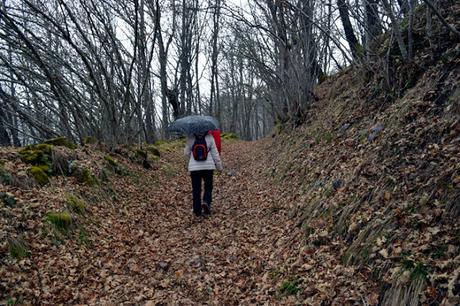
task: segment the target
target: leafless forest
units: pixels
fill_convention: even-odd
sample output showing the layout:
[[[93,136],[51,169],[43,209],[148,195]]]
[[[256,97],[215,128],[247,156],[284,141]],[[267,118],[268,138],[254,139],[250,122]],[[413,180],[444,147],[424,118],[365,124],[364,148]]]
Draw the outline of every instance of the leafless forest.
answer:
[[[235,132],[243,139],[256,139],[267,135],[276,124],[296,126],[305,121],[305,113],[314,97],[313,87],[329,75],[352,65],[364,66],[369,73],[382,75],[382,90],[392,90],[391,66],[394,59],[411,63],[415,49],[412,33],[415,11],[421,10],[430,44],[440,43],[432,35],[434,21],[458,36],[458,31],[447,24],[439,14],[437,1],[430,0],[307,0],[287,1],[281,0],[215,1],[193,0],[50,0],[2,0],[0,7],[0,146],[19,146],[62,135],[81,143],[90,136],[109,144],[146,142],[151,143],[160,138],[168,137],[166,128],[172,120],[190,114],[211,114],[221,121],[223,131]],[[373,71],[376,61],[387,61],[385,71]]]

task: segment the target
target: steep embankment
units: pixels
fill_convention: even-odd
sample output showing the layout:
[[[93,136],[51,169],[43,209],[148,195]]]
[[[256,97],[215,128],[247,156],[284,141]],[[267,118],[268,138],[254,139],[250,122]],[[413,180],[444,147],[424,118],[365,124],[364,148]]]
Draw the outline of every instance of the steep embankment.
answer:
[[[316,254],[335,254],[336,264],[329,268],[348,266],[350,284],[346,285],[350,290],[362,287],[354,279],[356,275],[363,275],[378,287],[376,294],[366,301],[371,304],[396,305],[440,304],[453,305],[460,303],[460,123],[459,119],[460,83],[460,45],[455,37],[447,31],[440,29],[438,34],[442,42],[436,50],[430,49],[428,41],[423,38],[423,20],[418,20],[415,27],[416,45],[416,56],[413,63],[391,62],[388,72],[384,63],[359,70],[350,70],[330,78],[316,89],[317,100],[312,106],[305,126],[290,132],[284,132],[274,137],[272,152],[285,152],[279,155],[275,154],[266,172],[294,193],[288,200],[294,202],[296,206],[290,213],[304,233],[307,246],[316,247]],[[337,288],[331,281],[326,290],[329,301],[341,302],[337,295]],[[450,7],[449,21],[459,20],[460,6]],[[296,270],[308,284],[309,275]],[[394,87],[384,87],[389,77]]]

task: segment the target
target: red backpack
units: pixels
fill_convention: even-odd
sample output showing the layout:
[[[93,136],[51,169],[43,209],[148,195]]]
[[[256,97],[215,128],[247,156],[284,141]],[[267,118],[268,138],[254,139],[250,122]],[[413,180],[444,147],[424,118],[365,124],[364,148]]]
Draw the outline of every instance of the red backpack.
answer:
[[[220,129],[217,129],[209,131],[209,134],[213,136],[217,149],[220,155],[221,153],[221,133]]]

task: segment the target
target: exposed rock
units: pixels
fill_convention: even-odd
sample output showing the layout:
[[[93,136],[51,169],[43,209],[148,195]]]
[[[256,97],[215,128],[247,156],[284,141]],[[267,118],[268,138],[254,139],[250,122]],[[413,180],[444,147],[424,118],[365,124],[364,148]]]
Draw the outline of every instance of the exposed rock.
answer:
[[[203,258],[201,256],[197,255],[196,255],[192,257],[192,258],[189,262],[190,266],[195,267],[193,268],[198,268],[202,266],[203,266],[204,262]]]
[[[333,181],[332,184],[333,189],[336,190],[342,187],[344,182],[342,181],[344,180],[338,179],[337,179]]]
[[[170,265],[168,262],[164,261],[160,261],[157,266],[159,270],[167,271],[169,269]]]
[[[368,141],[372,141],[376,139],[381,132],[383,131],[384,127],[385,126],[381,123],[376,123],[370,130],[370,134],[368,136]]]
[[[337,133],[338,138],[339,137],[344,136],[351,125],[348,123],[346,123],[342,125],[339,129]]]

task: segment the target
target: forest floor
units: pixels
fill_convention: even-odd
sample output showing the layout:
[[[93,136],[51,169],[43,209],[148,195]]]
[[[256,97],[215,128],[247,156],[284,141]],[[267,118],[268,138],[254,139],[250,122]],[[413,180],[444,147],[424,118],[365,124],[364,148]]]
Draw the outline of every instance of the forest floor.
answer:
[[[143,172],[135,176],[115,176],[111,179],[116,201],[95,201],[92,206],[85,188],[68,182],[69,178],[56,178],[50,186],[26,191],[16,188],[8,189],[19,200],[16,208],[3,207],[3,230],[2,237],[8,236],[8,230],[24,231],[24,239],[29,249],[29,256],[21,259],[12,259],[7,254],[7,245],[3,242],[0,289],[3,304],[77,304],[200,305],[297,304],[301,302],[319,305],[322,301],[338,301],[342,304],[365,300],[375,305],[378,294],[373,291],[375,287],[352,268],[340,265],[335,243],[319,248],[308,247],[302,243],[303,232],[296,226],[297,220],[289,217],[289,209],[292,205],[292,191],[280,188],[267,173],[267,147],[271,139],[251,143],[239,141],[224,144],[223,150],[224,172],[215,175],[213,210],[211,217],[195,218],[191,211],[191,185],[184,158],[179,147],[165,156],[168,167]],[[63,196],[62,190],[70,187],[73,193],[86,197],[87,203],[84,216],[75,217],[74,223],[85,231],[74,229],[63,239],[54,239],[43,219],[45,214],[54,204],[57,210],[63,210],[56,205]]]

